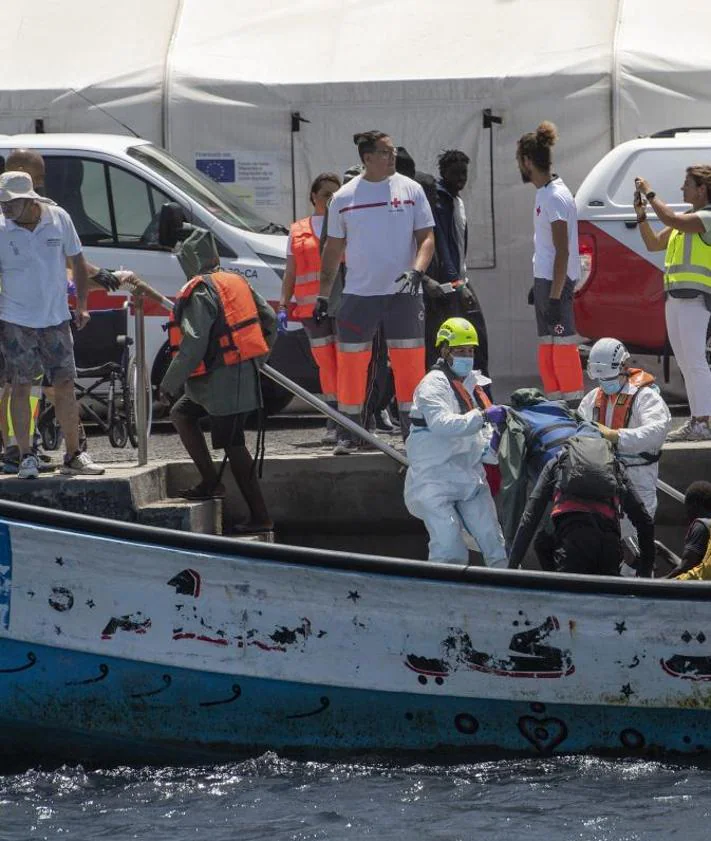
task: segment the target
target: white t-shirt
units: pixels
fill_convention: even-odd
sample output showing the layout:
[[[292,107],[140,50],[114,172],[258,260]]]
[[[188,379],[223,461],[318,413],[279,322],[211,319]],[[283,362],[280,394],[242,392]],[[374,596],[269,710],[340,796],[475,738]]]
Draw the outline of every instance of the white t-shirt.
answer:
[[[569,253],[568,258],[567,277],[574,281],[580,280],[580,261],[578,245],[577,214],[573,196],[562,180],[556,176],[548,184],[537,189],[534,211],[534,252],[533,263],[534,277],[553,280],[555,253],[552,235],[551,223],[561,220],[567,222],[568,246]]]
[[[372,182],[359,175],[335,193],[329,207],[328,236],[346,240],[346,293],[364,296],[389,295],[401,291],[395,281],[402,273],[412,268],[416,252],[415,231],[434,227],[434,221],[430,206],[420,185],[411,179],[397,173],[382,181]]]
[[[55,326],[69,319],[67,292],[66,258],[81,253],[81,244],[73,224],[67,212],[59,206],[43,204],[40,220],[33,232],[0,215],[0,320],[19,325],[36,328]]]
[[[324,219],[324,215],[313,215],[310,217],[311,221],[311,227],[316,238],[320,240],[323,227]],[[287,255],[293,256],[292,245],[292,239],[291,234],[289,232],[287,244]]]

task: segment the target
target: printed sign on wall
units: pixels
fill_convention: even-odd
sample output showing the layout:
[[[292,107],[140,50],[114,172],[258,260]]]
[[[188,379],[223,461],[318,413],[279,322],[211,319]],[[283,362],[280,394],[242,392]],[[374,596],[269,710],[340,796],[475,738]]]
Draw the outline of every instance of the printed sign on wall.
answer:
[[[195,158],[196,168],[215,181],[223,185],[236,195],[256,207],[274,207],[279,205],[280,193],[280,172],[277,154],[241,150],[239,151],[197,152]]]

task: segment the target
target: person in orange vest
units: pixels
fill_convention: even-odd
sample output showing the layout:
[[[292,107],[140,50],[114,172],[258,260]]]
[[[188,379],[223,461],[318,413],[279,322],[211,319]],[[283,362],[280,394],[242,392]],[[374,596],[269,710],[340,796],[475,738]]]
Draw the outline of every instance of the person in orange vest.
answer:
[[[599,382],[599,386],[591,390],[581,401],[578,411],[584,419],[597,423],[602,433],[616,448],[618,458],[626,467],[630,482],[650,515],[654,519],[657,506],[658,463],[661,449],[672,422],[670,413],[652,375],[640,369],[629,367],[630,356],[622,341],[608,337],[599,340],[592,346],[588,360],[588,377]],[[626,517],[621,524],[623,538],[632,537],[635,531]],[[623,563],[622,575],[633,575],[632,568]]]
[[[662,446],[672,422],[670,412],[655,383],[654,377],[643,370],[629,367],[630,355],[623,343],[608,336],[597,341],[591,349],[588,361],[588,376],[599,383],[581,401],[578,412],[584,419],[597,423],[602,433],[616,448],[618,457],[627,469],[630,481],[651,517],[655,515],[657,504],[658,463]]]
[[[328,172],[318,175],[313,181],[310,192],[310,200],[314,209],[313,214],[297,221],[291,225],[287,247],[287,259],[278,312],[278,331],[285,334],[288,326],[290,302],[293,296],[296,302],[290,314],[301,321],[310,343],[312,354],[318,367],[321,390],[325,402],[333,408],[337,408],[337,360],[335,331],[333,319],[327,316],[317,323],[312,316],[319,290],[319,278],[321,267],[320,242],[326,209],[332,196],[342,185],[338,175]],[[337,431],[335,423],[329,419],[322,441],[326,444],[335,444],[337,440]]]
[[[235,533],[265,531],[273,528],[251,455],[245,446],[244,423],[248,414],[263,407],[258,363],[267,356],[276,336],[276,316],[273,310],[240,274],[221,270],[213,236],[207,231],[197,228],[180,247],[177,255],[186,276],[191,278],[178,293],[169,327],[169,341],[173,358],[161,384],[161,392],[170,399],[175,398],[184,386],[185,392],[172,406],[170,417],[201,476],[200,484],[179,493],[182,497],[195,500],[225,496],[225,487],[221,483],[199,423],[201,417],[210,416],[213,449],[224,449],[237,485],[249,509],[249,522],[235,528]]]
[[[572,194],[559,176],[552,172],[551,150],[558,137],[556,126],[549,122],[542,122],[535,131],[523,135],[518,142],[516,157],[523,182],[533,184],[536,188],[534,211],[534,250],[533,265],[534,285],[529,295],[529,303],[535,306],[538,341],[538,367],[547,398],[577,401],[583,396],[583,374],[577,347],[579,339],[576,333],[573,309],[573,293],[580,274],[576,207]]]

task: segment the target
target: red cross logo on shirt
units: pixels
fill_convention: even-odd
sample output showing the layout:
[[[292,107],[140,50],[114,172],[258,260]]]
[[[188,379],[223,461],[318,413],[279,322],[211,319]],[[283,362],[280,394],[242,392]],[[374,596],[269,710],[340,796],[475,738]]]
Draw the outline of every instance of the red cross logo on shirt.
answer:
[[[397,209],[400,205],[402,203],[400,199],[396,197],[395,198],[391,200],[391,205]]]
[[[539,216],[540,216],[541,212],[541,208],[542,207],[538,206],[536,208],[536,215]]]

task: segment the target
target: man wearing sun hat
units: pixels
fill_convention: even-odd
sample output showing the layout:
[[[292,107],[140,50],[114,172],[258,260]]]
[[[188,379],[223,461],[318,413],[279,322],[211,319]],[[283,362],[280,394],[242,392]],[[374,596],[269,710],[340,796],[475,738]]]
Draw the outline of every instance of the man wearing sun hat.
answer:
[[[66,285],[66,258],[71,262],[77,293],[76,327],[81,330],[90,318],[87,308],[88,276],[80,242],[69,215],[60,207],[42,202],[27,172],[9,171],[0,175],[0,242],[0,351],[7,367],[7,378],[13,385],[12,420],[21,456],[18,478],[37,478],[38,462],[30,447],[29,393],[39,368],[56,388],[55,412],[65,437],[67,450],[61,472],[71,474],[99,475],[105,470],[94,464],[88,454],[81,452],[78,437],[78,411],[74,391],[75,368]]]

